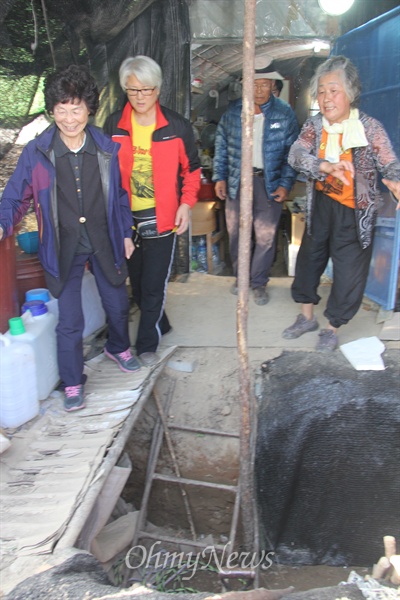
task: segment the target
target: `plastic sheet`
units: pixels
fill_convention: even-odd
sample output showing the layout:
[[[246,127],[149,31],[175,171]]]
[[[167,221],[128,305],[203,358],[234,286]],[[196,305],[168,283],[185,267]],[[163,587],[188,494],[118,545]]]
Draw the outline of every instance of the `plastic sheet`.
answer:
[[[306,0],[302,0],[295,2],[272,2],[268,0],[257,0],[256,7],[256,39],[284,37],[288,36],[313,37],[326,30],[327,15],[321,11],[317,4]],[[201,43],[208,41],[215,43],[237,40],[242,40],[244,19],[245,3],[241,0],[191,0],[190,11],[190,21],[193,39]]]
[[[129,23],[124,23],[125,27],[114,37],[108,41],[102,41],[88,46],[91,59],[91,69],[102,91],[100,107],[96,120],[102,126],[108,114],[122,107],[126,98],[120,87],[118,73],[119,66],[126,57],[141,54],[149,56],[160,64],[163,74],[163,81],[160,97],[161,104],[175,110],[187,118],[190,118],[190,45],[188,8],[184,0],[166,0],[162,2],[154,2],[136,18]]]

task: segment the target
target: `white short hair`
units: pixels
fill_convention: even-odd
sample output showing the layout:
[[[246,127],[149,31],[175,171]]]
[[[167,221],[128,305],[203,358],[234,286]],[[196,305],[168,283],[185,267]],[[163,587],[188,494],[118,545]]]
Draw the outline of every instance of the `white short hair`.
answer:
[[[162,72],[159,64],[149,57],[141,55],[136,55],[138,56],[126,58],[122,63],[119,70],[119,76],[120,84],[123,90],[126,91],[126,83],[128,78],[133,75],[144,85],[155,87],[160,90],[162,83]]]
[[[340,73],[346,94],[353,108],[358,106],[362,88],[357,69],[353,63],[349,59],[341,55],[329,57],[326,61],[319,65],[315,73],[310,82],[310,93],[313,99],[317,99],[319,82],[320,78],[331,72],[337,71]]]

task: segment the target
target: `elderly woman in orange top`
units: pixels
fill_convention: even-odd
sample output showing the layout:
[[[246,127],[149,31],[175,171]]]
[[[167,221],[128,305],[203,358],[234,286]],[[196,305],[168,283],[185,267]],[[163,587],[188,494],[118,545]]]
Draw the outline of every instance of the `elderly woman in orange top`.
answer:
[[[120,85],[127,95],[127,102],[123,110],[113,114],[108,119],[104,128],[121,147],[118,154],[123,186],[130,197],[135,229],[136,250],[127,262],[133,296],[141,312],[136,342],[136,350],[142,363],[148,366],[156,363],[158,359],[156,352],[161,336],[168,332],[171,327],[164,309],[167,288],[174,252],[176,236],[185,232],[189,224],[191,207],[196,203],[200,186],[200,165],[191,123],[174,111],[160,105],[158,100],[162,82],[162,72],[160,66],[151,58],[141,55],[125,59],[119,69]]]
[[[319,326],[313,310],[320,300],[317,290],[322,275],[331,256],[333,266],[333,282],[324,315],[329,323],[319,331],[318,351],[334,351],[338,345],[337,329],[355,316],[361,304],[367,279],[372,250],[373,235],[379,201],[381,197],[378,186],[378,173],[382,174],[394,191],[400,192],[400,165],[383,126],[375,119],[359,111],[357,107],[362,87],[355,66],[345,56],[336,56],[329,59],[319,66],[311,82],[311,95],[318,100],[320,113],[306,121],[298,138],[291,148],[288,160],[292,167],[307,177],[306,228],[297,258],[292,293],[293,300],[302,305],[302,310],[293,324],[283,331],[283,337],[287,339],[297,338],[305,333],[317,330]]]

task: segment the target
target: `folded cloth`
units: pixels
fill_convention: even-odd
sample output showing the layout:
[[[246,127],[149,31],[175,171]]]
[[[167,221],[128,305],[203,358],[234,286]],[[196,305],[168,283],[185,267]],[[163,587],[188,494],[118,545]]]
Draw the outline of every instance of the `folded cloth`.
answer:
[[[340,159],[340,154],[349,149],[349,148],[364,147],[368,145],[363,125],[359,118],[359,113],[358,109],[351,109],[349,117],[340,123],[335,123],[331,126],[325,117],[322,118],[323,123],[323,127],[328,134],[328,139],[325,154],[325,160],[332,163],[337,163]],[[340,136],[342,133],[342,142],[340,146]]]

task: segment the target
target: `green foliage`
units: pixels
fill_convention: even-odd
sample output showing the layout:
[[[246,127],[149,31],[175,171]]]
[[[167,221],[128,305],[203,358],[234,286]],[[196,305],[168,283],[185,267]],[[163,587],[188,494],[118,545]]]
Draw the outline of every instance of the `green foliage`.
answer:
[[[114,563],[112,569],[113,575],[113,579],[116,586],[122,586],[123,582],[125,566],[125,561],[124,557],[121,557]]]
[[[30,3],[26,0],[17,0],[13,5],[6,17],[4,23],[4,27],[9,37],[10,45],[1,47],[0,55],[1,59],[0,66],[0,75],[5,76],[17,77],[27,75],[33,72],[34,68],[34,57],[31,46],[35,38],[34,25],[32,11]]]
[[[42,86],[42,78],[33,75],[20,78],[0,76],[0,97],[7,98],[7,102],[0,103],[0,119],[2,126],[9,127],[18,127],[22,124],[27,122],[34,115],[44,111],[44,100]]]
[[[43,76],[39,78],[38,84],[36,89],[36,93],[32,101],[31,107],[29,113],[30,115],[44,112],[45,108],[44,91],[44,87],[45,77]]]
[[[0,46],[0,97],[8,100],[0,103],[0,122],[3,127],[18,128],[30,121],[34,115],[42,113],[44,109],[43,85],[45,77],[49,71],[53,69],[53,59],[40,2],[35,2],[36,12],[36,31],[32,9],[31,0],[15,0],[4,21],[4,28],[8,35],[10,46]],[[67,41],[63,31],[64,25],[60,19],[48,18],[49,32],[56,56],[60,49]],[[32,49],[34,42],[37,42],[36,48]]]

